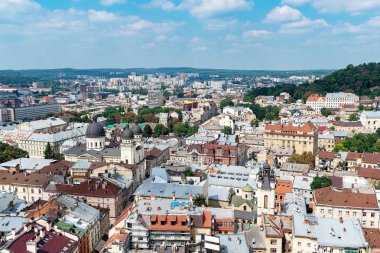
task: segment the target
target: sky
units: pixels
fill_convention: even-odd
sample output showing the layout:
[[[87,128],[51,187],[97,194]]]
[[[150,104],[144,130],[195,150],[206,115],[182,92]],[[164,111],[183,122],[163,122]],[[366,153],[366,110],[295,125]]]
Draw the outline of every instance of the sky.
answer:
[[[380,0],[0,0],[0,69],[31,69],[68,67],[73,68],[194,67],[220,69],[275,70],[334,69],[342,68],[349,64],[380,61]]]

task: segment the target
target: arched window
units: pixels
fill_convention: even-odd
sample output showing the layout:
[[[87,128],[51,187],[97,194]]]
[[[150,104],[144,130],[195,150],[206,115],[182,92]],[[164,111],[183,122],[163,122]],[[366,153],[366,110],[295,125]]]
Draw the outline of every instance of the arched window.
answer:
[[[264,197],[264,208],[268,208],[268,197],[266,194]]]

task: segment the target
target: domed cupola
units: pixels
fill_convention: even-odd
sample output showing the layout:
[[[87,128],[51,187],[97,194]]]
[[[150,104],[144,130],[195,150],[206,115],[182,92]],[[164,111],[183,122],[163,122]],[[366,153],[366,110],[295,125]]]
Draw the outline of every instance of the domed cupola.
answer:
[[[93,121],[88,127],[86,131],[86,138],[98,138],[105,137],[106,134],[104,129],[102,125],[100,123],[94,122]]]
[[[134,138],[134,134],[133,132],[129,127],[129,125],[127,125],[123,131],[121,137],[124,140],[132,140]]]
[[[138,135],[142,135],[142,129],[138,124],[134,124],[131,128],[132,131],[135,136]]]

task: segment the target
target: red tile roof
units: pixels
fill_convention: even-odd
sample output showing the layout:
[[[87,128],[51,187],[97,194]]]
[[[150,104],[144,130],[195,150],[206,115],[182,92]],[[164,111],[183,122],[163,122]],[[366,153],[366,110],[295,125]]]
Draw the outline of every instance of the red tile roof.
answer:
[[[267,124],[265,127],[265,133],[273,133],[278,134],[278,133],[282,134],[297,135],[315,134],[317,133],[317,129],[310,121],[305,124],[306,125],[300,126],[289,125],[285,125],[275,124],[277,125]]]
[[[190,226],[188,223],[187,219],[187,215],[154,215],[157,216],[157,222],[155,217],[151,217],[151,224],[149,227],[149,230],[153,230],[158,231],[162,230],[163,231],[190,231]],[[152,218],[154,219],[153,221]]]
[[[361,177],[373,179],[378,180],[380,180],[380,169],[368,168],[361,167],[363,168],[359,168],[358,172],[358,176]]]
[[[65,236],[61,235],[53,230],[49,231],[45,231],[45,237],[41,238],[37,243],[37,249],[38,247],[37,253],[58,253],[62,252],[64,248],[68,248],[65,252],[69,253],[74,251],[78,243]],[[17,253],[21,253],[27,252],[26,247],[26,243],[36,237],[36,232],[34,232],[34,227],[46,229],[38,225],[34,224],[29,232],[23,233],[23,231],[19,232],[22,234],[15,240],[14,240],[8,248],[12,252]]]
[[[338,207],[366,208],[369,209],[378,209],[377,200],[375,194],[370,194],[358,193],[354,192],[349,189],[337,190],[332,187],[327,187],[319,189],[314,191],[315,201],[316,205],[322,205]]]
[[[115,184],[109,181],[103,179],[97,178],[92,178],[79,184],[72,185],[60,184],[55,185],[56,191],[70,195],[89,196],[102,197],[100,198],[108,197],[115,198],[122,190],[122,188]]]
[[[311,102],[324,101],[325,98],[323,96],[319,96],[319,95],[315,93],[311,95],[307,98],[307,102]]]

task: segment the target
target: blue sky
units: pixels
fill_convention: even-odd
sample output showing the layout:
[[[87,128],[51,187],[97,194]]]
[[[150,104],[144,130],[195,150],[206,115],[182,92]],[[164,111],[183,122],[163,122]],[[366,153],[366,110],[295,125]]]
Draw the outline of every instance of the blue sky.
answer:
[[[303,69],[324,69],[341,68],[347,65],[380,60],[380,0],[0,0],[0,69],[58,68],[63,67],[81,68],[176,67],[182,66],[191,67],[242,69],[267,69],[280,70]]]

